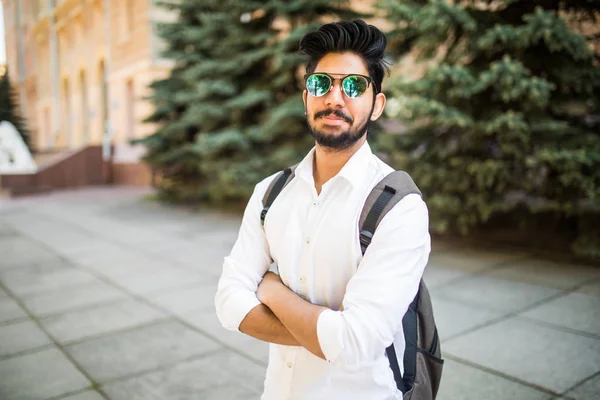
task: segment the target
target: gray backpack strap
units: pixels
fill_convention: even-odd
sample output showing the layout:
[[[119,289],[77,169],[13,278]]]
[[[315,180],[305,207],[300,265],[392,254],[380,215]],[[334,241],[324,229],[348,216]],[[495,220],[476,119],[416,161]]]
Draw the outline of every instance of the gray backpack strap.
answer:
[[[423,196],[408,173],[401,171],[394,171],[381,180],[372,190],[367,198],[362,211],[359,222],[360,242],[363,255],[370,244],[374,233],[378,225],[386,214],[390,210],[407,195],[415,193]]]
[[[410,400],[414,391],[416,377],[426,382],[419,389],[419,394],[413,397],[423,400],[429,400],[435,398],[441,377],[442,360],[440,346],[428,292],[422,279],[416,296],[409,306],[402,322],[405,341],[405,351],[402,357],[405,375],[401,374],[397,355],[393,342],[386,350],[387,357],[398,389],[403,393],[405,400]],[[360,242],[363,256],[370,244],[375,231],[384,216],[399,202],[406,196],[414,193],[423,196],[411,177],[405,171],[394,171],[383,179],[373,188],[364,205],[359,222]],[[425,367],[417,368],[417,357],[424,357],[417,352],[422,351],[421,346],[432,352],[424,361]],[[426,332],[418,329],[419,324],[425,324]]]
[[[268,211],[277,197],[283,189],[295,176],[295,170],[298,165],[297,164],[285,169],[278,174],[272,181],[266,191],[262,201],[263,205],[263,209],[260,217],[261,221],[261,225],[264,226],[265,217]]]

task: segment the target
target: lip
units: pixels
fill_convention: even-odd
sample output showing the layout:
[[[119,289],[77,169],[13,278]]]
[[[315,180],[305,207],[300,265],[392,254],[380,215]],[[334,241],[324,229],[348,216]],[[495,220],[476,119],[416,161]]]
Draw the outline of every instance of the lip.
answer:
[[[321,117],[325,122],[326,124],[331,125],[340,125],[346,122],[344,119],[333,116],[324,116],[326,117]]]

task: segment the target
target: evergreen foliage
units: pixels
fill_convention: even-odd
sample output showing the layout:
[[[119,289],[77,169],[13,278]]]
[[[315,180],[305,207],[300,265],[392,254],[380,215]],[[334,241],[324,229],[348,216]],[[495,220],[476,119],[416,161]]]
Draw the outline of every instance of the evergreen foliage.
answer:
[[[0,76],[0,121],[8,121],[12,123],[20,134],[28,148],[30,147],[29,138],[29,131],[27,128],[25,119],[20,114],[18,103],[18,97],[16,92],[12,86],[9,77],[8,69],[3,76]]]
[[[391,52],[397,57],[417,53],[420,60],[435,60],[422,78],[415,80],[398,80],[392,84],[396,98],[391,103],[394,117],[409,124],[410,130],[404,135],[384,135],[382,147],[394,148],[392,158],[398,167],[408,169],[426,195],[432,216],[432,228],[437,232],[459,231],[464,233],[477,226],[509,216],[530,221],[546,220],[543,226],[571,230],[575,252],[600,259],[600,55],[594,53],[590,44],[599,37],[578,30],[580,23],[598,22],[600,5],[598,0],[554,1],[505,0],[431,0],[409,1],[381,0],[379,4],[394,27],[389,34]]]
[[[308,133],[301,95],[302,87],[303,61],[298,52],[299,42],[305,32],[318,28],[324,18],[353,18],[359,15],[347,9],[346,1],[319,0],[285,1],[183,0],[159,3],[179,14],[175,23],[159,25],[160,36],[168,43],[164,56],[174,61],[175,65],[169,76],[152,84],[155,112],[146,119],[159,125],[154,134],[138,141],[148,148],[146,161],[162,172],[160,191],[172,200],[204,200],[215,202],[248,198],[257,182],[275,172],[300,160],[314,142]]]

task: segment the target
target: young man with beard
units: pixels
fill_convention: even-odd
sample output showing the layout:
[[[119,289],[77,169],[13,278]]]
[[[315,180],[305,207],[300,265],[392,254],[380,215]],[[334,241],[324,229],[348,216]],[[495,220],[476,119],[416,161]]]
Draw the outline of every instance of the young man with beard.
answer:
[[[381,86],[386,65],[383,58],[387,40],[380,30],[361,21],[329,23],[302,38],[300,49],[308,58],[303,97],[309,127],[316,144],[295,170],[295,177],[282,190],[261,225],[262,199],[275,175],[267,178],[257,185],[245,211],[238,238],[229,256],[225,259],[215,301],[218,316],[223,326],[271,343],[263,396],[263,400],[303,399],[312,400],[367,400],[402,399],[402,393],[397,389],[385,350],[392,342],[400,352],[404,347],[402,317],[416,294],[430,251],[427,208],[419,194],[409,194],[391,209],[381,221],[364,256],[359,242],[358,222],[365,200],[375,185],[393,170],[373,154],[367,141],[369,122],[380,118],[386,102]],[[279,275],[267,271],[273,261],[278,267]]]

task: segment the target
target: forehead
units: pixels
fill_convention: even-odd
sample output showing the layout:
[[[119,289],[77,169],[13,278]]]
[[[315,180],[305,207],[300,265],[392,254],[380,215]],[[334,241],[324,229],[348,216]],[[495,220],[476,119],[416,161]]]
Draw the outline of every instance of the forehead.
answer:
[[[329,53],[322,58],[316,65],[315,72],[324,72],[332,74],[356,74],[369,75],[369,74],[364,62],[360,56],[354,53],[348,52],[342,53]]]

